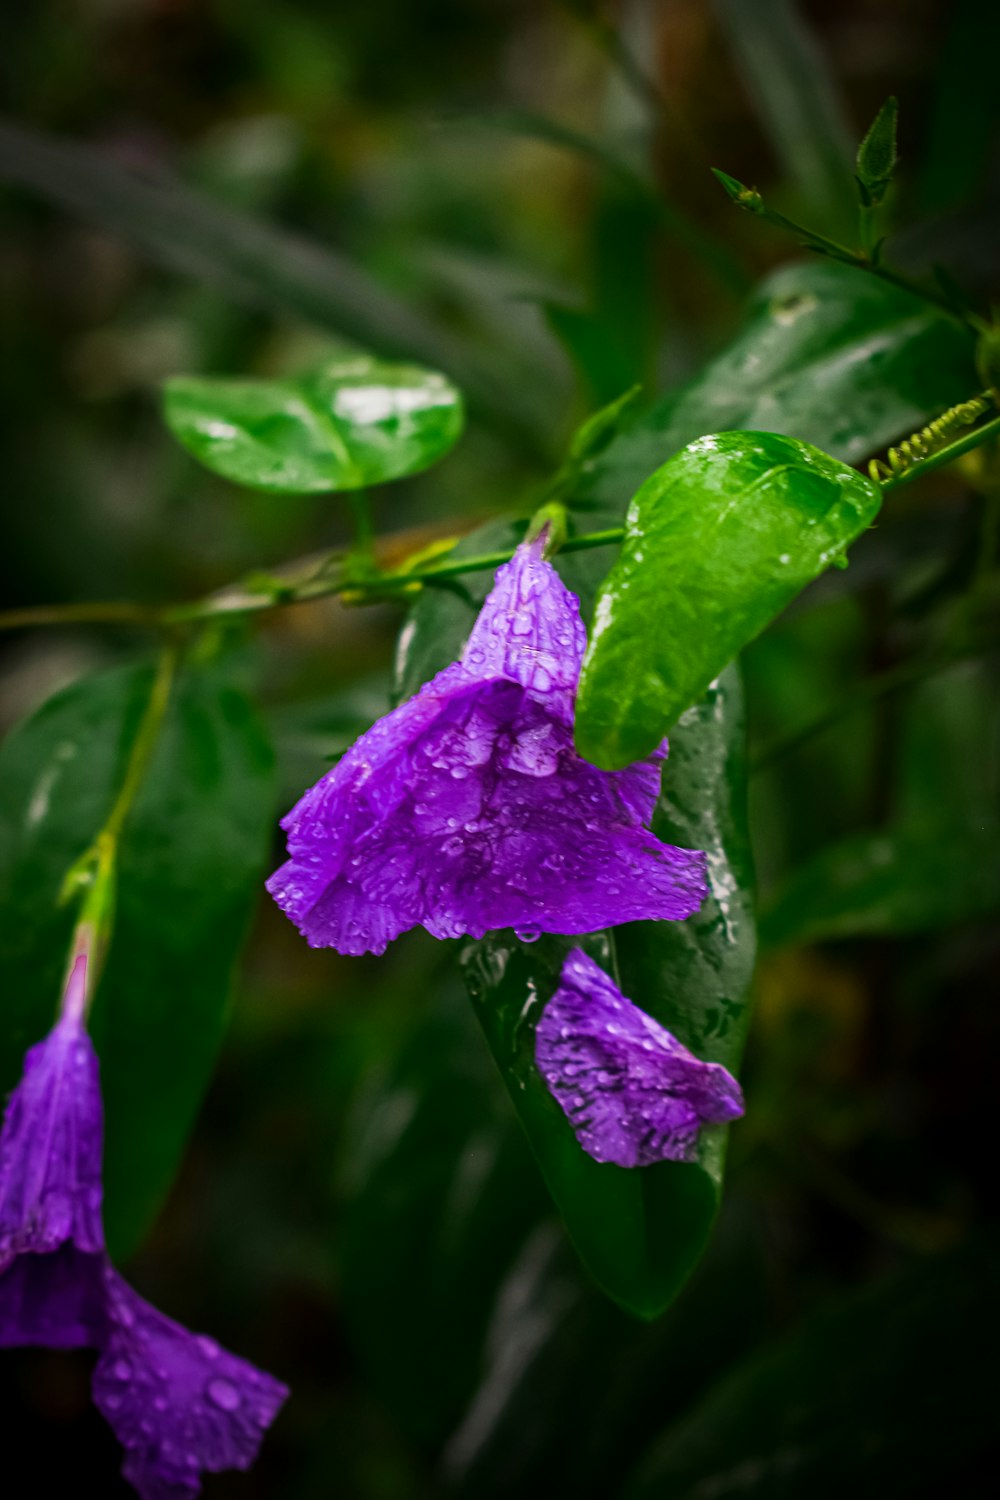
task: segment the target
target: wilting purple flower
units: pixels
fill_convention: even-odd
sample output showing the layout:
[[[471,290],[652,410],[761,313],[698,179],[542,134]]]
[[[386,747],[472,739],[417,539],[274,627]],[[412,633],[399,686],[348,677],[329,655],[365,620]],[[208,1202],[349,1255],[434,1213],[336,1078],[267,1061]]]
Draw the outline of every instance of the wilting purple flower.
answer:
[[[536,1061],[548,1088],[562,1108],[584,1150],[596,1160],[624,1167],[646,1166],[661,1160],[692,1161],[696,1155],[698,1134],[702,1125],[724,1123],[744,1113],[740,1085],[722,1065],[700,1061],[660,1024],[623,996],[609,977],[579,949],[573,949],[565,961],[558,988],[545,1008],[536,1030]]]
[[[437,938],[483,934],[511,926],[526,937],[541,932],[580,933],[643,918],[682,919],[697,909],[705,897],[704,854],[663,844],[649,832],[665,749],[620,772],[603,772],[579,758],[573,744],[574,701],[586,640],[578,602],[544,558],[542,539],[520,545],[511,562],[500,568],[461,657],[405,703],[376,723],[304,797],[284,820],[290,858],[267,883],[269,891],[314,947],[331,946],[346,954],[382,953],[390,940],[419,923]]]
[[[201,1471],[248,1467],[288,1391],[281,1383],[165,1317],[128,1287],[111,1265],[106,1251],[101,1217],[103,1112],[96,1055],[82,1022],[87,960],[81,955],[74,965],[60,1018],[48,1037],[28,1051],[22,1080],[10,1098],[0,1133],[0,1346],[36,1344],[52,1348],[90,1347],[100,1351],[92,1382],[94,1400],[125,1449],[123,1473],[145,1500],[184,1500],[199,1493]]]

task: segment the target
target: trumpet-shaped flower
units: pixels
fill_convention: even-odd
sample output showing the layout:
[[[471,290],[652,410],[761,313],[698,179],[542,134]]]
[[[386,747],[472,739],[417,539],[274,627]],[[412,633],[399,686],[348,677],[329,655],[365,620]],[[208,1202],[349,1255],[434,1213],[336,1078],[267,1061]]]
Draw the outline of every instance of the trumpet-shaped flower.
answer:
[[[596,1160],[624,1167],[646,1166],[661,1160],[690,1161],[696,1157],[699,1132],[703,1125],[724,1123],[744,1113],[740,1085],[722,1065],[700,1061],[661,1025],[626,998],[599,966],[578,948],[568,954],[557,989],[544,1010],[536,1030],[536,1061],[547,1086],[565,1113],[583,1149]]]
[[[586,639],[578,602],[544,558],[542,539],[523,544],[499,571],[459,661],[442,671],[409,700],[375,724],[285,817],[289,859],[268,882],[269,891],[314,947],[331,946],[346,954],[381,953],[399,933],[421,924],[435,937],[482,936],[490,930],[512,927],[526,938],[544,932],[576,934],[642,918],[681,919],[697,909],[705,896],[704,854],[663,844],[649,830],[665,750],[620,772],[605,772],[580,759],[573,745],[573,710]]]
[[[88,1347],[100,1352],[92,1377],[93,1399],[124,1448],[123,1473],[144,1500],[185,1500],[200,1493],[202,1471],[248,1467],[288,1391],[278,1381],[165,1317],[136,1294],[114,1270],[106,1252],[101,1213],[103,1115],[97,1058],[82,1021],[87,959],[81,955],[74,965],[60,1018],[49,1036],[28,1051],[22,1080],[10,1098],[0,1133],[0,1347],[33,1344],[62,1349]]]

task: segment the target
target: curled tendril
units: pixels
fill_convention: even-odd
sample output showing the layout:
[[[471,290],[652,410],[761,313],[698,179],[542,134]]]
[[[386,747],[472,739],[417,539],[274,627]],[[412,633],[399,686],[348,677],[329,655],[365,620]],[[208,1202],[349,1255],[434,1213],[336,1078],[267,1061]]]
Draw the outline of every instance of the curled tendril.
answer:
[[[990,395],[984,394],[957,404],[929,423],[897,446],[889,448],[886,459],[874,458],[868,464],[869,476],[876,484],[893,479],[938,452],[949,443],[958,428],[971,426],[994,406]]]

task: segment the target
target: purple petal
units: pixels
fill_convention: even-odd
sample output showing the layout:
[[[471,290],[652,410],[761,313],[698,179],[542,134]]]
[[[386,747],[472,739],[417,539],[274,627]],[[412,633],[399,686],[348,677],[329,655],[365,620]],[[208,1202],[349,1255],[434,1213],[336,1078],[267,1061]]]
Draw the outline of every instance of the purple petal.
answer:
[[[399,933],[421,923],[436,937],[475,936],[510,926],[525,932],[580,933],[639,918],[683,918],[699,908],[705,894],[704,855],[662,844],[638,821],[637,812],[656,797],[656,761],[615,773],[601,772],[576,756],[570,728],[525,688],[501,678],[473,685],[453,678],[450,698],[439,694],[436,717],[422,724],[391,762],[389,795],[380,799],[381,778],[375,770],[332,826],[318,814],[317,801],[337,794],[320,783],[289,819],[291,860],[269,881],[269,889],[314,946],[332,946],[345,953],[380,952]],[[343,850],[343,829],[351,821],[350,855]]]
[[[596,1160],[624,1167],[646,1166],[661,1160],[692,1161],[697,1155],[698,1134],[703,1125],[724,1123],[744,1113],[740,1085],[722,1065],[700,1061],[661,1025],[624,997],[609,977],[578,948],[566,958],[559,987],[547,1005],[536,1030],[536,1061],[548,1088],[566,1114],[581,1146]]]
[[[0,1137],[0,1272],[23,1253],[45,1254],[68,1242],[89,1255],[103,1252],[101,1166],[103,1122],[98,1063],[93,1047],[79,1021],[66,1015],[46,1038],[29,1050],[22,1079],[9,1100]]]
[[[576,597],[566,588],[555,569],[543,559],[544,535],[519,547],[510,562],[498,569],[495,581],[473,628],[461,659],[464,667],[478,678],[503,677],[547,698],[552,710],[569,721],[586,645],[586,635]]]
[[[48,1254],[24,1253],[17,1256],[0,1275],[0,1347],[38,1346],[56,1349],[93,1347],[100,1341],[104,1324],[103,1253],[90,1254],[79,1251],[71,1244],[65,1244]]]
[[[572,739],[573,700],[586,640],[576,600],[542,556],[540,541],[520,547],[511,562],[500,569],[462,658],[367,732],[286,817],[289,859],[268,881],[268,890],[313,946],[331,946],[346,954],[381,953],[393,938],[419,924],[441,939],[512,927],[521,932],[581,933],[632,920],[684,918],[699,908],[706,892],[704,855],[660,843],[646,827],[657,799],[664,746],[643,762],[616,773],[602,772],[577,756]]]
[[[102,1354],[93,1374],[93,1399],[125,1450],[122,1472],[144,1500],[183,1500],[200,1493],[202,1472],[247,1467],[255,1460],[262,1438],[289,1392],[280,1382],[220,1348],[212,1339],[190,1333],[145,1302],[109,1266],[105,1273],[108,1331]]]

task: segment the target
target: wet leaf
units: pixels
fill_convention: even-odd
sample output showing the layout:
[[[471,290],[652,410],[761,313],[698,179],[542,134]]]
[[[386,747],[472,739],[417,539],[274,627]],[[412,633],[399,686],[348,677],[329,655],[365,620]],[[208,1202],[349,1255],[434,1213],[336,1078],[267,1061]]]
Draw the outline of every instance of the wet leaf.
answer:
[[[356,490],[418,472],[440,459],[460,437],[464,420],[461,395],[442,375],[415,366],[395,365],[367,358],[332,361],[300,379],[266,380],[178,377],[166,383],[164,399],[165,418],[174,435],[207,468],[235,482],[279,494]]]
[[[644,480],[681,447],[701,435],[735,429],[773,432],[798,437],[849,463],[856,463],[916,428],[977,388],[972,336],[956,322],[916,298],[851,267],[819,259],[786,265],[762,282],[749,305],[743,327],[721,353],[680,390],[663,398],[625,429],[596,462],[578,498],[622,511]]]
[[[629,509],[621,554],[600,588],[592,633],[582,672],[575,733],[582,756],[606,768],[623,767],[651,753],[681,712],[704,692],[726,664],[871,523],[881,504],[880,488],[847,466],[804,443],[765,433],[729,432],[697,439],[656,471],[638,491]]]

